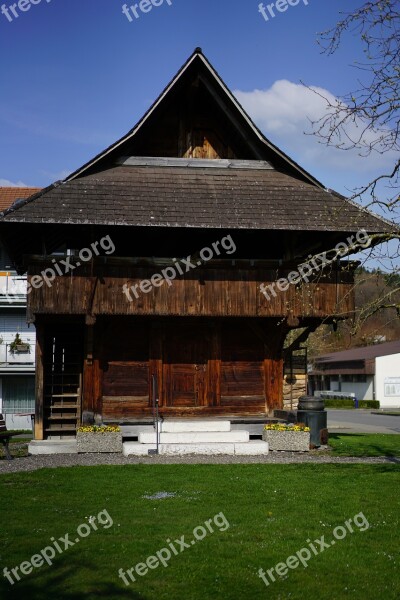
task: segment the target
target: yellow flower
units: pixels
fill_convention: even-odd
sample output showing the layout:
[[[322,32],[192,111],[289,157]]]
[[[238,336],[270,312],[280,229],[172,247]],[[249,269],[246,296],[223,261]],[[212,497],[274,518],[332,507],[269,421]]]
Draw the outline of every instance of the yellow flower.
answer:
[[[78,428],[78,432],[91,433],[101,433],[116,432],[120,432],[121,430],[119,426],[99,426],[93,425],[95,426],[82,426]]]
[[[302,424],[297,423],[293,425],[288,425],[281,423],[275,423],[271,424],[267,424],[264,426],[264,430],[271,431],[283,431],[302,432],[304,431],[309,432],[311,428],[307,427],[306,427]]]

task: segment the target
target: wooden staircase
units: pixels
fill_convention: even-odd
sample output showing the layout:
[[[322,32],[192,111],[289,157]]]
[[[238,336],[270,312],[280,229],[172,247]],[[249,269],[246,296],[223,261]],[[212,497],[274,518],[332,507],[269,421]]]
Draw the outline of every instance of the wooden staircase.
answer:
[[[45,341],[47,348],[45,355],[49,359],[44,365],[44,423],[45,439],[70,439],[75,437],[76,431],[80,424],[81,418],[82,363],[83,345],[82,335],[77,327],[69,327],[67,328],[60,328],[52,332]]]

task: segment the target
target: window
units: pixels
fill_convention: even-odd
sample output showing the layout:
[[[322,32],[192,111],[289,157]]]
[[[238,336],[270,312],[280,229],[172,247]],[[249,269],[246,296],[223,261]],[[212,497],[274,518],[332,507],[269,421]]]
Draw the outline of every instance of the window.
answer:
[[[341,379],[343,381],[341,382],[352,383],[366,383],[366,375],[342,375]]]
[[[11,376],[2,378],[3,404],[3,413],[8,414],[35,413],[35,381],[34,377]]]
[[[0,315],[0,331],[6,333],[17,333],[15,332],[24,333],[34,333],[35,331],[34,327],[30,327],[26,322],[26,315],[25,310],[19,314],[14,312],[9,311]]]

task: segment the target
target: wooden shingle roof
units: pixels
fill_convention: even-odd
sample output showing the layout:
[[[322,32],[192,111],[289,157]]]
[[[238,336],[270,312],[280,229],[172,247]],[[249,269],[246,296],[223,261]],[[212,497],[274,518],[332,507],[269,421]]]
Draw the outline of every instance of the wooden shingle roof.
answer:
[[[154,227],[193,227],[239,229],[336,231],[353,232],[363,228],[375,233],[387,231],[389,224],[338,195],[275,170],[264,162],[212,161],[213,166],[208,166],[209,161],[190,160],[174,158],[173,165],[155,166],[150,158],[147,165],[119,165],[102,172],[82,177],[48,188],[14,210],[7,210],[2,220],[6,222],[116,225]]]

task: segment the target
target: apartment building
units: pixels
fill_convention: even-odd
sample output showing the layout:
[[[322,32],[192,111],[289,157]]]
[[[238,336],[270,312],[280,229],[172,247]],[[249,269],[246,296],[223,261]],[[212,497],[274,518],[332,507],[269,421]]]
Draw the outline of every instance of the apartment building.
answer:
[[[31,429],[35,405],[35,349],[36,339],[35,326],[26,324],[27,282],[27,275],[19,276],[14,269],[4,246],[0,241],[0,413],[5,415],[6,422],[8,429]],[[19,200],[25,199],[40,190],[36,188],[0,187],[0,211],[4,211]]]

